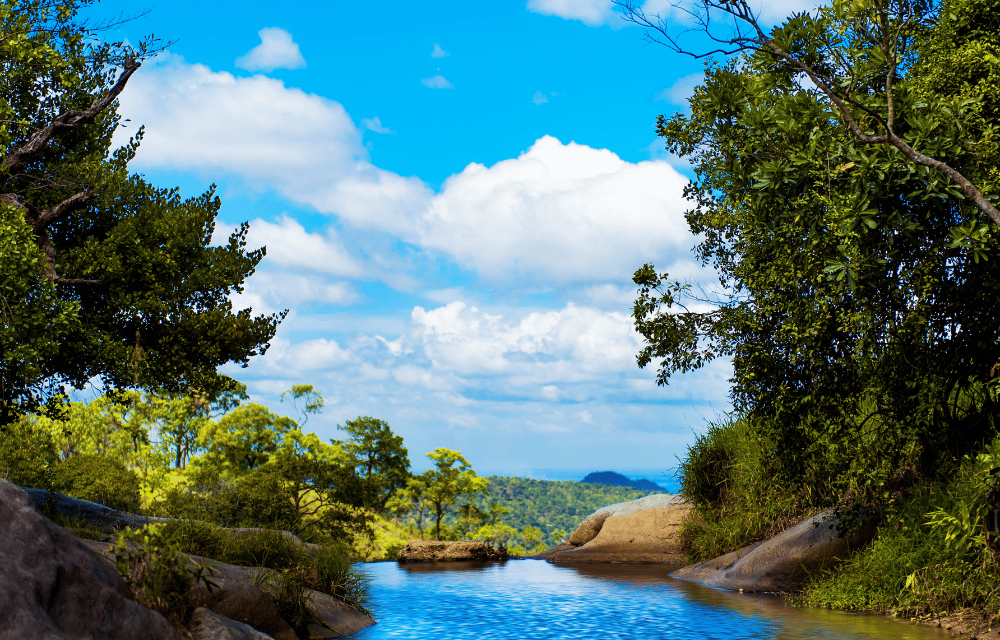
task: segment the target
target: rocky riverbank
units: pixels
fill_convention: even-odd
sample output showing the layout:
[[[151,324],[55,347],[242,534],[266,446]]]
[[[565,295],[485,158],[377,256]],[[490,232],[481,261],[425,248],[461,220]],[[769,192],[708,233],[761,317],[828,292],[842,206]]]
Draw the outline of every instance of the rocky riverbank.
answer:
[[[346,636],[374,623],[371,618],[321,592],[311,591],[305,595],[310,623],[297,631],[283,618],[273,597],[257,586],[256,569],[232,565],[187,555],[192,563],[202,560],[211,567],[211,580],[218,586],[209,589],[202,583],[195,594],[195,609],[184,628],[176,628],[162,615],[137,603],[130,588],[116,571],[109,543],[80,539],[42,515],[30,494],[20,488],[0,479],[0,558],[0,640],[31,638],[66,640],[97,638],[104,640],[179,640],[184,637],[202,640],[322,640]],[[106,508],[61,496],[56,504],[66,504],[77,517],[96,516],[91,522],[131,520],[139,516],[105,513]]]

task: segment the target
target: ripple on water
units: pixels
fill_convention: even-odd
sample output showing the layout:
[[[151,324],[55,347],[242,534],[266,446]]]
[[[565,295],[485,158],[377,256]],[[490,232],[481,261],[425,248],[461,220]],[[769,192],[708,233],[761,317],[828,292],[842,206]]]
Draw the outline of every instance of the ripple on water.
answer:
[[[376,640],[384,638],[434,638],[437,633],[448,640],[496,639],[543,640],[591,638],[631,639],[788,640],[941,640],[952,637],[941,630],[907,624],[880,616],[856,615],[786,605],[778,598],[740,594],[668,578],[663,568],[652,565],[591,565],[555,566],[543,561],[523,560],[499,564],[460,563],[399,565],[395,562],[358,565],[370,577],[370,606],[378,623],[354,636],[360,640]]]

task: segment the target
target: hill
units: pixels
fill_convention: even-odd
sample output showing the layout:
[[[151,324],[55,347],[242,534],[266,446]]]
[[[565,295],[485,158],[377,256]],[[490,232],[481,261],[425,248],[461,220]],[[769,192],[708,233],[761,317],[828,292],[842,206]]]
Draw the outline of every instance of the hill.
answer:
[[[622,487],[629,487],[646,491],[664,492],[664,489],[655,483],[644,478],[639,480],[632,480],[621,474],[611,471],[589,473],[582,481],[584,483],[594,483]]]

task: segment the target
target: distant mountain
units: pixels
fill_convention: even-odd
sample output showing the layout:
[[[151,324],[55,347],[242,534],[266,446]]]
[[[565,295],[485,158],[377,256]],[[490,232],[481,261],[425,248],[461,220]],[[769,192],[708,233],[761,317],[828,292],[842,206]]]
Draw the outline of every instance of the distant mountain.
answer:
[[[653,482],[646,479],[632,480],[618,473],[610,471],[591,472],[581,481],[585,483],[591,483],[622,487],[629,487],[642,490],[651,491],[664,491],[662,487]]]

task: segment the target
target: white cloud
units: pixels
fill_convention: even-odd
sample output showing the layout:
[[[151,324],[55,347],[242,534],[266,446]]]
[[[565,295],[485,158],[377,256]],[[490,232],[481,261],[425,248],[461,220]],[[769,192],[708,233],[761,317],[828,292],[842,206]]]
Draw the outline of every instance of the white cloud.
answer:
[[[454,85],[441,75],[436,75],[430,78],[422,78],[421,83],[430,88],[439,89],[449,89],[454,88]]]
[[[687,107],[687,103],[694,91],[695,87],[703,83],[705,78],[705,73],[695,73],[677,79],[671,86],[657,93],[655,97],[656,101],[664,101],[671,104],[680,105]]]
[[[685,178],[661,160],[629,164],[610,151],[542,137],[521,155],[489,166],[473,163],[446,181],[438,194],[416,177],[406,177],[372,166],[357,128],[340,103],[285,86],[281,81],[263,76],[239,78],[166,54],[141,68],[121,97],[121,114],[148,128],[133,166],[140,169],[194,170],[212,176],[236,175],[251,191],[273,190],[292,201],[338,217],[345,226],[375,237],[385,233],[384,249],[397,239],[452,259],[490,282],[536,284],[596,283],[627,280],[638,264],[651,259],[664,264],[687,252],[695,244],[683,219]],[[291,220],[255,223],[253,241],[268,245],[268,262],[343,277],[356,277],[361,267],[349,258],[335,234],[308,234]],[[412,290],[416,283],[403,264],[384,264],[378,276],[392,286]],[[125,142],[128,131],[120,131],[117,143]]]
[[[517,280],[525,278],[549,282],[624,280],[630,276],[638,263],[688,252],[694,243],[682,214],[688,206],[681,191],[688,180],[663,161],[628,163],[612,152],[573,143],[565,144],[546,135],[520,156],[488,167],[474,163],[445,182],[440,193],[432,199],[418,224],[414,244],[443,251],[488,280]]]
[[[543,94],[539,91],[536,91],[535,95],[533,96],[532,101],[535,105],[539,105],[547,103],[549,100],[547,96]]]
[[[443,50],[439,44],[440,43],[434,43],[432,52],[430,57],[437,58],[443,58],[452,55],[448,52]]]
[[[298,45],[292,39],[292,35],[285,30],[275,27],[261,29],[258,34],[262,42],[246,54],[236,59],[234,66],[251,71],[270,71],[278,69],[297,69],[306,67],[306,62],[302,56]]]
[[[614,16],[612,0],[528,0],[527,9],[535,13],[556,16],[569,20],[578,20],[589,26],[599,26],[608,22]]]
[[[396,132],[384,126],[381,122],[379,117],[375,117],[370,119],[362,119],[362,129],[371,131],[380,134],[395,134]]]
[[[527,9],[536,13],[555,16],[568,20],[578,20],[591,27],[606,25],[614,27],[625,26],[625,21],[620,19],[611,0],[528,0]],[[681,22],[686,30],[691,24],[690,15],[683,10],[695,10],[701,7],[691,0],[648,0],[640,6],[646,16],[655,22],[657,16],[663,19],[671,26]],[[756,6],[751,5],[765,25],[779,24],[793,13],[812,10],[818,5],[814,0],[778,0],[769,2],[762,2]]]

